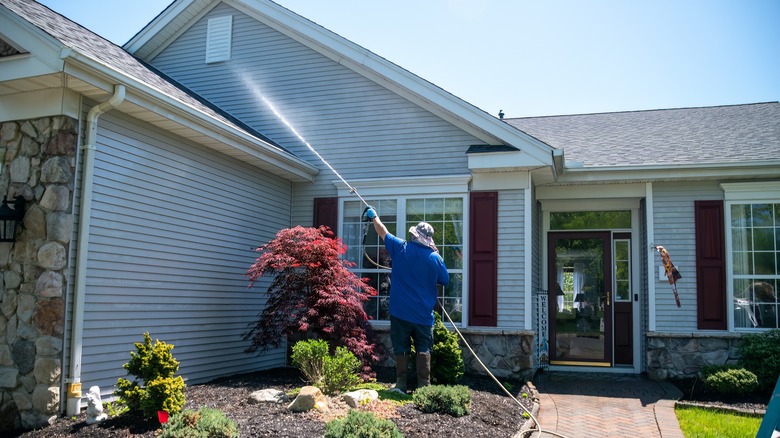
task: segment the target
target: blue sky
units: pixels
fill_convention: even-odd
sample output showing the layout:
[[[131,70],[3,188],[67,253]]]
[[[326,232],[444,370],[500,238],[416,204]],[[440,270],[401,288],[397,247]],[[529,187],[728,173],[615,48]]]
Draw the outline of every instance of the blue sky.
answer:
[[[737,104],[780,100],[780,0],[658,0],[650,1],[600,0],[404,0],[382,1],[350,0],[276,0],[281,5],[366,48],[495,116],[502,109],[507,117],[518,117]],[[121,46],[168,5],[168,0],[41,0],[44,4]]]

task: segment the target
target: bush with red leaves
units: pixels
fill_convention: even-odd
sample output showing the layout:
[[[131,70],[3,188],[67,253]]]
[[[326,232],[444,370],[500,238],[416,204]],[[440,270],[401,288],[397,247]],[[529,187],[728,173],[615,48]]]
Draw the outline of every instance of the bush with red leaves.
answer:
[[[261,254],[247,272],[250,287],[264,276],[274,276],[267,291],[268,301],[258,320],[250,324],[250,329],[243,338],[252,342],[247,352],[260,352],[279,347],[284,339],[306,335],[327,341],[332,349],[343,345],[361,360],[363,368],[361,374],[365,377],[374,377],[370,366],[378,362],[380,352],[363,306],[368,297],[376,294],[376,290],[347,269],[353,265],[340,257],[346,252],[346,247],[340,239],[333,239],[333,234],[327,227],[311,228],[298,226],[279,231],[274,239],[257,249]]]

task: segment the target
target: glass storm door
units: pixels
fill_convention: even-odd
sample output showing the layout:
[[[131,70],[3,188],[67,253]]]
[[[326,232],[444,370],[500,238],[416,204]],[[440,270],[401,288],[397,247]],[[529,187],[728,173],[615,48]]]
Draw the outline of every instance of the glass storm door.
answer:
[[[549,232],[548,237],[548,283],[550,310],[550,364],[558,365],[612,366],[612,258],[611,253],[612,241],[610,232]]]

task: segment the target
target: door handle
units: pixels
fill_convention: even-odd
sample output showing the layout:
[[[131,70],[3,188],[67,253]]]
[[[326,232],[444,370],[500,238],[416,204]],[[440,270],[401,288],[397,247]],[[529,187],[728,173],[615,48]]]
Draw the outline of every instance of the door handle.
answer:
[[[606,305],[609,306],[610,306],[611,294],[611,292],[607,291],[605,295],[606,295]]]

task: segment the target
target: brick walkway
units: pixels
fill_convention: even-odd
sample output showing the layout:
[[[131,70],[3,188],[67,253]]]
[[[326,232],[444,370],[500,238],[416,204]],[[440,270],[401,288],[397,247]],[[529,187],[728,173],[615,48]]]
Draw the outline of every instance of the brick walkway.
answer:
[[[607,437],[647,437],[680,438],[684,437],[674,412],[675,401],[681,396],[678,389],[669,383],[652,381],[638,375],[547,372],[537,374],[533,382],[540,393],[541,403],[538,419],[544,431],[552,431],[568,438]],[[528,435],[535,438],[540,436],[538,432]],[[555,435],[543,433],[542,437],[548,438]]]

